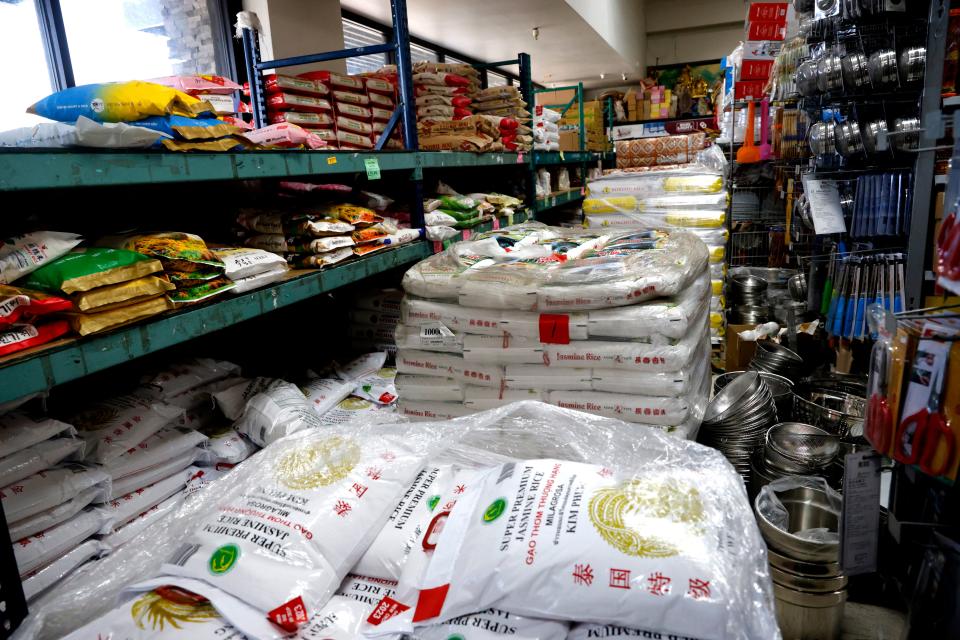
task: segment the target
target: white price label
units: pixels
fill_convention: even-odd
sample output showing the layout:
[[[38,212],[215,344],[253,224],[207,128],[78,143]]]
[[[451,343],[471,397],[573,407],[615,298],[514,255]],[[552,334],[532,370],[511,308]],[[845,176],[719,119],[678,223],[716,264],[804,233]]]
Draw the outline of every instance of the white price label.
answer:
[[[420,333],[420,341],[423,346],[454,346],[456,343],[456,337],[453,332],[440,322],[436,322],[421,326]]]
[[[843,498],[840,527],[840,560],[843,571],[846,575],[855,575],[877,571],[877,561],[880,515],[880,489],[881,485],[880,464],[880,456],[872,452],[862,452],[846,455],[844,462]]]

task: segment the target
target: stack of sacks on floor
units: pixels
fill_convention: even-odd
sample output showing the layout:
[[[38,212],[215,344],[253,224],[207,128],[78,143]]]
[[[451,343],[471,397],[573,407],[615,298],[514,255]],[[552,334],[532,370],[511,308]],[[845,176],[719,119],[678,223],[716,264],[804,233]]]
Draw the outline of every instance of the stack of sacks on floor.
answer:
[[[351,302],[347,318],[351,347],[358,352],[385,351],[392,360],[396,354],[395,331],[400,319],[400,306],[404,293],[398,289],[384,289],[360,292]]]
[[[602,176],[588,180],[588,194],[583,204],[584,226],[588,229],[607,232],[620,229],[638,228],[649,229],[686,229],[698,235],[707,245],[710,254],[711,296],[710,324],[712,340],[719,342],[724,334],[724,319],[723,282],[727,267],[725,252],[728,235],[725,224],[728,195],[724,183],[726,162],[721,151],[714,146],[698,154],[695,162],[677,165],[606,170]]]
[[[709,378],[707,324],[709,284],[707,247],[694,235],[686,232],[624,232],[608,234],[553,228],[534,223],[483,234],[417,264],[404,275],[405,297],[396,334],[400,412],[416,420],[458,416],[524,399],[541,400],[556,405],[660,427],[689,438],[696,431],[705,401]]]
[[[31,638],[155,637],[173,634],[193,638],[368,638],[408,636],[422,639],[512,637],[543,640],[632,637],[732,640],[779,637],[765,549],[740,480],[719,452],[629,424],[537,403],[521,403],[451,422],[409,424],[400,418],[379,417],[347,426],[305,431],[273,443],[249,463],[202,490],[161,523],[33,607],[24,631]]]
[[[496,127],[495,137],[501,141],[505,151],[527,151],[531,149],[534,140],[530,126],[530,113],[519,89],[513,86],[496,86],[481,90],[476,94],[473,106],[479,116]]]

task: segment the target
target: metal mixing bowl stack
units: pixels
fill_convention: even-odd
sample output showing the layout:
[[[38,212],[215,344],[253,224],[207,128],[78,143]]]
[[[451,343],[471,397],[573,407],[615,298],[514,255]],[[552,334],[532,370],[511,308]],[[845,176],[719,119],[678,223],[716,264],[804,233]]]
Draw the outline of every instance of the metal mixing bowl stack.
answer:
[[[776,406],[778,418],[782,420],[789,420],[792,414],[793,402],[793,393],[794,383],[785,377],[775,374],[761,371],[760,375],[772,393]],[[734,371],[718,375],[714,381],[714,390],[715,394],[737,377],[745,373],[744,371]]]
[[[750,371],[738,376],[728,383],[715,395],[706,409],[698,439],[703,444],[716,448],[722,452],[744,479],[745,483],[749,483],[750,471],[750,459],[753,452],[763,441],[767,428],[778,420],[772,392],[758,372]]]
[[[747,367],[750,369],[779,375],[791,380],[796,380],[801,377],[803,368],[803,360],[798,354],[786,347],[772,341],[764,340],[757,342],[755,357]]]

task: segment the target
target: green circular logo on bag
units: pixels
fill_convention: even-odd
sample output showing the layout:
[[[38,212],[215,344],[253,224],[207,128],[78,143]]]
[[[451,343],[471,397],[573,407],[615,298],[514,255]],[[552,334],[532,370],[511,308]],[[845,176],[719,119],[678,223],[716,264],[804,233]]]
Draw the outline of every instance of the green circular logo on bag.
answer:
[[[430,497],[427,503],[428,510],[432,512],[436,507],[440,500],[440,495],[435,495]]]
[[[234,544],[227,544],[220,547],[214,551],[209,560],[208,565],[210,572],[215,575],[221,575],[227,573],[235,566],[240,554],[240,550],[238,546]]]
[[[482,519],[484,523],[490,523],[496,520],[506,511],[507,505],[506,499],[502,498],[498,498],[489,505],[483,514]]]
[[[446,640],[465,640],[464,636],[457,634],[455,634],[448,637]]]

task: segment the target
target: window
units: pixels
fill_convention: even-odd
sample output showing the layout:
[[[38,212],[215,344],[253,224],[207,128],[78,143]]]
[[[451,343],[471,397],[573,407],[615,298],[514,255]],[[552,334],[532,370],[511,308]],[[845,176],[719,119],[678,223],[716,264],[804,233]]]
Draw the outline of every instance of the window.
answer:
[[[212,15],[206,0],[99,0],[95,3],[85,0],[45,0],[42,4],[33,0],[0,0],[0,55],[5,62],[0,73],[0,83],[12,89],[9,96],[0,102],[1,129],[41,121],[22,114],[28,105],[73,82],[78,85],[100,82],[146,79],[161,76],[227,72],[218,68],[218,53],[226,60],[226,52],[218,52],[218,44],[224,41],[228,25]],[[52,26],[61,16],[65,37],[57,38]],[[44,21],[36,11],[42,5],[47,13]],[[58,62],[48,61],[47,52]]]
[[[414,64],[421,61],[432,62],[439,62],[439,58],[436,52],[432,50],[410,42],[411,63]]]
[[[0,84],[5,87],[4,96],[0,103],[0,130],[32,125],[46,120],[26,113],[25,109],[31,104],[52,92],[53,88],[51,77],[48,71],[42,34],[34,0],[0,1],[0,59],[10,62],[0,66]]]
[[[383,32],[344,18],[343,22],[344,48],[351,48],[387,43]],[[375,71],[387,64],[387,55],[382,53],[346,59],[347,71],[350,75]]]
[[[445,63],[458,64],[470,64],[465,61],[450,55],[445,55]]]
[[[498,73],[494,72],[488,71],[487,76],[488,83],[488,87],[505,86],[509,84],[507,77]]]
[[[88,0],[59,0],[76,84],[150,78],[169,75],[212,73],[217,72],[213,27],[205,3],[197,3],[190,0],[99,0],[94,12]]]

